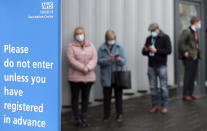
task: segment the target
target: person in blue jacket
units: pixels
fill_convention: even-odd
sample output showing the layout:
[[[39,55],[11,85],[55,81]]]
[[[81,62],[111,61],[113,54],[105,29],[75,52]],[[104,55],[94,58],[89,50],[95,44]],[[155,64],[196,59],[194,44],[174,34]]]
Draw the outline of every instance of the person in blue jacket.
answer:
[[[116,120],[119,122],[123,121],[123,117],[122,100],[123,89],[116,87],[115,88],[114,81],[113,72],[118,71],[123,71],[126,63],[126,59],[124,50],[123,48],[117,40],[116,42],[116,35],[114,31],[112,30],[108,30],[105,35],[105,41],[101,46],[98,51],[98,64],[100,65],[101,81],[103,87],[104,103],[104,121],[106,122],[110,119],[111,107],[112,90],[114,89],[115,94],[116,110],[117,115],[116,116]]]

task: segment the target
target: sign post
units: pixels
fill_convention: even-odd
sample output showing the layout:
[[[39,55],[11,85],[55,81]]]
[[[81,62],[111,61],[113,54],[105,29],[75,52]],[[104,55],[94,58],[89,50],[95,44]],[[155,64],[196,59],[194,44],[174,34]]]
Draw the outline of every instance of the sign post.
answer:
[[[60,0],[55,0],[1,0],[0,3],[0,61],[1,59],[0,66],[0,131],[60,131],[61,121],[60,117],[61,113],[60,104],[60,92],[61,88],[60,83],[60,51],[61,47],[60,38]]]

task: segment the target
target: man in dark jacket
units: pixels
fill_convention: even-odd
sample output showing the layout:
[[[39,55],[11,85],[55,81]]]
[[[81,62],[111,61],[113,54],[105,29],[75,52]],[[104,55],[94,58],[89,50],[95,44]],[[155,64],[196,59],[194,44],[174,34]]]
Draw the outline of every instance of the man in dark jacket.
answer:
[[[142,52],[143,55],[148,56],[148,76],[151,90],[152,102],[152,107],[149,112],[152,113],[157,112],[159,108],[158,104],[159,104],[158,82],[157,79],[158,77],[160,81],[161,97],[161,104],[162,108],[161,112],[165,114],[166,113],[168,112],[168,87],[167,58],[168,55],[171,54],[171,42],[169,36],[163,33],[160,29],[157,23],[154,23],[150,25],[148,30],[152,33],[151,34],[147,39]]]
[[[194,82],[196,78],[197,70],[198,66],[198,62],[201,57],[200,56],[199,41],[198,37],[197,32],[201,27],[201,21],[198,17],[194,16],[191,20],[191,26],[187,29],[184,30],[181,35],[179,41],[179,57],[183,62],[185,70],[184,77],[183,96],[183,100],[188,101],[190,101],[194,99],[199,99],[199,96],[197,96],[193,94],[194,88]]]

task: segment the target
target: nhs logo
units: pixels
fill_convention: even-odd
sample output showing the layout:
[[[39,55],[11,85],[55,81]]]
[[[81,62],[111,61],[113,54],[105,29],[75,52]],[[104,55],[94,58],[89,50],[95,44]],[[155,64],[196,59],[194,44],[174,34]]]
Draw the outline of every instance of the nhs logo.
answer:
[[[54,7],[54,3],[52,2],[42,2],[41,5],[42,9],[53,9]]]

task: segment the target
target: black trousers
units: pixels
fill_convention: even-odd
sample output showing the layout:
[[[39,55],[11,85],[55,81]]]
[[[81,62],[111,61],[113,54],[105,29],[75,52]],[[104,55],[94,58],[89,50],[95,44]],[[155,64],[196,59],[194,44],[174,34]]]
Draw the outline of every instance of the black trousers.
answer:
[[[115,94],[115,98],[116,108],[117,115],[121,115],[123,114],[122,99],[123,89],[119,88],[108,87],[104,87],[103,89],[104,99],[104,116],[105,118],[109,118],[111,114],[111,106],[112,90],[114,89]]]
[[[73,113],[76,120],[85,119],[87,119],[88,101],[89,102],[90,91],[91,87],[93,84],[92,82],[88,83],[78,82],[79,83],[73,82],[68,82],[70,83],[71,91],[71,100]],[[81,112],[79,109],[79,99],[81,93]]]
[[[197,59],[195,60],[191,58],[188,58],[183,60],[184,68],[184,79],[183,94],[185,96],[191,96],[193,94],[194,90],[194,83],[196,78],[198,66],[198,62],[199,60]]]

